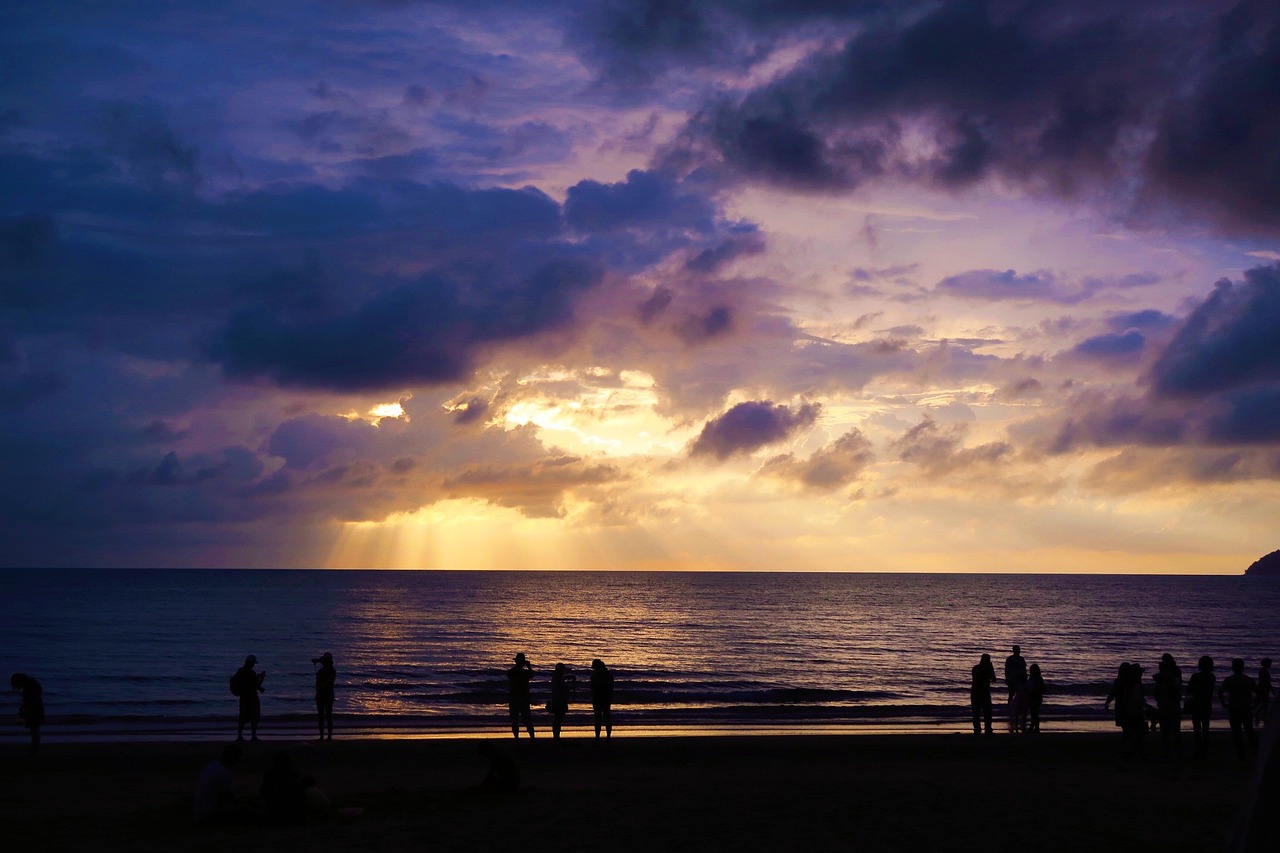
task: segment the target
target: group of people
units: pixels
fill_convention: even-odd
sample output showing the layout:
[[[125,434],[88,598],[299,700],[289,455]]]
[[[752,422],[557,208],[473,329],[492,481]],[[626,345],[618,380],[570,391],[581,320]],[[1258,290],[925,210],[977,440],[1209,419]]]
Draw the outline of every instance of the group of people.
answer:
[[[514,665],[506,672],[509,684],[509,711],[512,734],[518,740],[522,723],[531,739],[535,737],[531,706],[531,684],[535,671],[523,652],[515,656]],[[604,730],[606,738],[610,738],[612,733],[613,675],[603,661],[597,658],[591,662],[590,689],[596,739]],[[547,711],[551,713],[553,738],[559,739],[569,704],[570,695],[576,683],[576,675],[563,663],[556,663],[551,678],[551,693]]]
[[[1039,665],[1033,663],[1029,668],[1019,645],[1014,645],[1004,664],[1004,680],[1008,689],[1009,727],[1013,733],[1038,733],[1040,729],[1040,715],[1045,689],[1045,684]],[[992,734],[993,701],[990,687],[998,679],[990,655],[983,653],[971,672],[970,704],[972,709],[974,734]]]
[[[236,795],[233,771],[242,756],[239,744],[228,744],[222,751],[218,759],[205,766],[197,778],[193,799],[193,816],[197,823],[262,823],[284,825],[301,824],[325,818],[332,809],[329,799],[319,788],[314,777],[300,773],[294,766],[289,754],[283,751],[275,753],[270,766],[264,773],[259,793],[255,796]]]
[[[237,742],[243,742],[246,725],[252,741],[258,741],[257,728],[261,718],[260,693],[264,692],[266,673],[254,669],[257,663],[255,655],[247,655],[243,665],[230,677],[230,690],[239,700]],[[533,667],[523,653],[519,653],[506,673],[509,685],[509,710],[513,735],[518,738],[521,723],[531,739],[535,736],[531,706],[531,684],[534,677]],[[315,667],[315,696],[319,740],[332,740],[336,677],[333,654],[326,652],[311,661]],[[597,658],[591,662],[590,689],[596,736],[612,737],[613,675],[604,662]],[[546,710],[552,715],[552,737],[559,739],[577,677],[565,663],[556,663],[551,678],[551,696]]]
[[[1226,711],[1238,757],[1257,752],[1258,740],[1254,724],[1264,725],[1272,706],[1271,658],[1262,658],[1257,680],[1244,673],[1245,661],[1239,658],[1232,660],[1232,673],[1218,685],[1212,657],[1201,656],[1196,670],[1184,684],[1182,673],[1172,655],[1165,653],[1151,681],[1150,692],[1143,680],[1145,668],[1135,663],[1122,663],[1103,708],[1114,708],[1116,726],[1121,728],[1126,754],[1139,755],[1148,730],[1160,730],[1165,757],[1181,757],[1181,727],[1184,714],[1191,717],[1195,745],[1193,758],[1206,757],[1215,696]],[[1046,685],[1037,663],[1028,667],[1017,644],[1004,663],[1004,678],[1008,691],[1008,716],[1010,732],[1033,733],[1040,732],[1040,713]],[[979,663],[972,668],[970,697],[974,734],[993,734],[991,686],[998,679],[990,654],[982,654]],[[1154,707],[1146,701],[1149,694],[1155,701]]]
[[[1160,731],[1163,751],[1166,757],[1182,757],[1181,727],[1184,714],[1191,718],[1194,741],[1193,758],[1201,759],[1207,756],[1210,725],[1215,700],[1226,710],[1237,756],[1241,758],[1257,753],[1258,743],[1255,724],[1264,725],[1270,713],[1272,692],[1271,658],[1262,658],[1257,680],[1245,674],[1245,661],[1239,657],[1232,660],[1230,673],[1218,686],[1212,657],[1205,655],[1199,659],[1196,669],[1185,682],[1174,657],[1166,652],[1152,678],[1153,709],[1146,701],[1147,691],[1142,679],[1145,668],[1135,663],[1123,662],[1103,707],[1115,706],[1115,725],[1121,728],[1126,752],[1133,755],[1141,754],[1146,732],[1154,727]]]

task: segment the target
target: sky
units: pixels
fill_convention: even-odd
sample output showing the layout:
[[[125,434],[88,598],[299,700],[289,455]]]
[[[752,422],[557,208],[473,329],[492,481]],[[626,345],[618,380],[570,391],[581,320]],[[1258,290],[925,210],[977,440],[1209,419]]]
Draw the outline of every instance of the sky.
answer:
[[[1206,0],[1026,2],[835,0],[354,0],[193,3],[7,0],[0,20],[0,565],[847,571],[1241,572],[1280,538],[1280,5]]]

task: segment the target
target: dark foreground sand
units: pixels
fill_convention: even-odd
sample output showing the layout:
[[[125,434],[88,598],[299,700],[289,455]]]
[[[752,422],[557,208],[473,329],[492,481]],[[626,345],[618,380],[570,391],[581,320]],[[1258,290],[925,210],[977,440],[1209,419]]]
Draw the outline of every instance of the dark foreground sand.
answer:
[[[628,738],[624,732],[607,743],[580,738],[496,743],[516,757],[523,772],[523,790],[509,796],[488,796],[472,789],[486,770],[474,740],[335,741],[324,745],[289,741],[250,744],[236,774],[243,792],[255,792],[273,751],[286,748],[304,772],[314,773],[336,805],[364,807],[360,819],[301,827],[195,827],[190,818],[190,795],[197,772],[221,747],[209,743],[60,744],[52,737],[38,759],[28,760],[19,744],[0,746],[0,837],[8,850],[173,851],[623,850],[718,850],[1001,851],[1220,851],[1236,815],[1250,768],[1234,759],[1224,736],[1210,762],[1174,766],[1159,759],[1159,743],[1149,742],[1145,761],[1118,757],[1119,735],[1048,733],[1035,737],[951,735],[872,735]]]

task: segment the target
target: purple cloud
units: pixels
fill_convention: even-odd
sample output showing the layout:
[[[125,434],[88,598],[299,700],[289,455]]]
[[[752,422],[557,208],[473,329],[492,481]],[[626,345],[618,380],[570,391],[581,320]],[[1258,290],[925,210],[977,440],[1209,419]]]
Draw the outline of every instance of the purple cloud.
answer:
[[[803,403],[794,409],[782,404],[772,404],[766,401],[750,401],[737,404],[722,414],[708,421],[689,449],[690,456],[709,456],[722,460],[737,454],[748,454],[762,447],[782,441],[797,431],[812,425],[820,412],[820,405],[812,403]]]

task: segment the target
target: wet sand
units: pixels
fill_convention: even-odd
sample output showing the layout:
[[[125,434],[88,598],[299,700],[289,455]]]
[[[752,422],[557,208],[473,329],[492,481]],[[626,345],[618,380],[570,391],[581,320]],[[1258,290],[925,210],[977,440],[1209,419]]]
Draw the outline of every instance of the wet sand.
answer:
[[[314,774],[336,806],[364,809],[359,818],[299,827],[198,827],[192,824],[190,799],[196,775],[221,747],[212,743],[59,744],[52,730],[39,758],[27,759],[22,744],[0,744],[0,827],[19,850],[152,851],[598,850],[783,850],[940,851],[1221,850],[1237,812],[1251,769],[1234,758],[1227,738],[1220,738],[1209,762],[1172,764],[1159,758],[1159,741],[1149,740],[1145,760],[1120,758],[1118,734],[1050,733],[1029,737],[952,734],[707,737],[630,737],[621,732],[608,743],[585,738],[492,741],[518,760],[523,788],[512,795],[490,795],[475,789],[487,769],[474,740],[335,740],[321,745],[291,739],[250,744],[235,772],[240,792],[254,793],[275,750],[286,749],[301,771]]]

